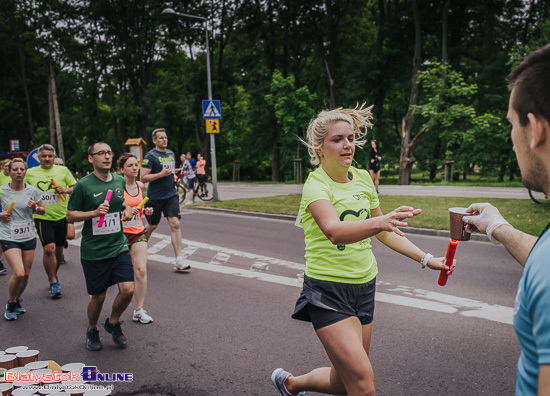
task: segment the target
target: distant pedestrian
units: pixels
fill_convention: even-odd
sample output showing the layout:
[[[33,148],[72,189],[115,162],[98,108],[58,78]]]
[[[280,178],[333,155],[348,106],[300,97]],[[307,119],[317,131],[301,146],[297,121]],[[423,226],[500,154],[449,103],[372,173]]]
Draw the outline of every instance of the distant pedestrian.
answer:
[[[120,318],[132,299],[134,291],[134,272],[126,238],[122,230],[121,217],[122,209],[122,221],[129,220],[133,217],[131,208],[124,203],[124,191],[126,182],[122,176],[110,172],[113,154],[109,145],[103,142],[92,144],[88,149],[88,161],[93,165],[94,171],[78,181],[73,190],[68,204],[67,219],[72,222],[84,222],[82,233],[80,252],[87,292],[90,296],[87,309],[88,323],[86,334],[86,346],[88,350],[96,351],[102,349],[98,328],[98,321],[106,296],[107,289],[115,283],[118,287],[118,293],[114,300],[110,316],[104,321],[104,329],[111,334],[114,344],[124,348],[127,344],[127,338],[122,330]]]
[[[152,137],[155,148],[149,151],[145,156],[141,166],[140,179],[141,183],[148,183],[147,195],[149,199],[148,205],[155,210],[148,220],[149,224],[145,225],[148,240],[159,224],[162,214],[166,217],[170,226],[171,234],[171,240],[175,255],[175,259],[174,270],[187,270],[191,268],[185,261],[181,254],[182,249],[180,221],[181,217],[180,212],[178,195],[176,187],[175,162],[175,153],[167,148],[168,144],[168,139],[166,131],[161,128],[153,130]]]
[[[538,238],[514,228],[501,216],[497,208],[488,203],[474,203],[467,210],[475,215],[463,217],[469,230],[485,233],[492,242],[502,243],[515,259],[525,267],[518,287],[514,305],[513,325],[522,351],[517,363],[516,396],[546,396],[550,394],[550,222]],[[528,55],[510,74],[508,86],[511,91],[507,118],[511,126],[511,138],[513,147],[521,172],[523,184],[529,189],[550,195],[550,44]]]
[[[206,162],[205,160],[200,153],[198,154],[197,155],[197,160],[195,170],[196,176],[197,174],[198,181],[206,181],[206,172],[205,170]]]
[[[8,166],[12,181],[0,187],[0,200],[2,208],[0,215],[1,222],[0,229],[0,244],[12,271],[12,275],[8,285],[9,297],[4,316],[8,320],[16,320],[18,315],[27,312],[21,304],[21,297],[27,285],[36,247],[36,236],[32,217],[32,213],[45,214],[45,209],[40,199],[40,193],[36,188],[23,182],[27,169],[26,161],[15,157]]]
[[[191,166],[191,168],[194,172],[195,169],[196,163],[197,162],[196,160],[192,158],[192,156],[190,152],[187,152],[186,154],[186,158],[187,158]]]
[[[191,154],[188,152],[185,159],[184,159],[182,167],[182,171],[185,177],[187,183],[188,193],[188,201],[184,204],[189,205],[194,203],[194,192],[195,174],[193,170],[193,167],[190,162]]]
[[[374,183],[375,187],[377,193],[380,193],[379,189],[380,169],[380,162],[382,158],[380,151],[377,144],[377,140],[373,139],[371,142],[371,146],[369,149],[369,169],[370,175]]]
[[[136,180],[139,170],[139,165],[136,156],[130,153],[124,153],[118,160],[118,167],[126,181],[126,186],[124,192],[124,198],[126,205],[132,208],[133,218],[128,221],[123,223],[123,229],[127,239],[134,270],[135,282],[135,308],[133,312],[133,320],[145,324],[153,322],[153,319],[144,308],[144,304],[147,288],[147,244],[146,231],[142,221],[142,214],[150,216],[153,212],[153,208],[149,207],[140,209],[139,206],[143,199],[143,184]]]
[[[67,221],[66,217],[68,196],[72,191],[76,181],[71,172],[66,167],[53,164],[56,156],[55,149],[51,144],[43,144],[38,149],[38,158],[40,165],[29,169],[24,180],[41,191],[41,199],[46,209],[46,213],[41,215],[35,213],[34,220],[38,235],[43,247],[43,265],[49,280],[49,296],[55,299],[61,297],[62,293],[58,275],[59,268],[64,258],[64,247],[67,236]]]
[[[318,368],[307,374],[295,377],[281,368],[272,371],[271,380],[281,396],[304,395],[306,390],[329,394],[375,395],[373,368],[369,358],[374,310],[375,288],[378,265],[371,248],[370,238],[374,236],[390,248],[433,270],[447,270],[449,274],[455,266],[445,267],[445,257],[436,258],[423,251],[407,239],[398,227],[408,226],[405,220],[421,213],[420,209],[402,206],[384,216],[374,186],[367,172],[352,166],[356,146],[361,146],[372,117],[370,106],[352,109],[338,109],[322,112],[311,122],[307,131],[307,144],[312,164],[320,166],[310,174],[303,188],[300,211],[306,246],[306,267],[303,289],[297,302],[292,318],[311,322],[333,366]]]

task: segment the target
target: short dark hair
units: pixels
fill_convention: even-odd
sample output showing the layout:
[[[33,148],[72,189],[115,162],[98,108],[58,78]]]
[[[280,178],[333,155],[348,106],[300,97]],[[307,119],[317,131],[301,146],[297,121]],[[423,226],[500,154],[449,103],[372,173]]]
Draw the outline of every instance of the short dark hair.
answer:
[[[137,161],[137,157],[134,154],[127,152],[121,155],[118,160],[117,163],[119,169],[122,169],[129,158],[135,158]]]
[[[104,144],[108,145],[107,143],[101,142],[96,142],[89,146],[87,151],[88,155],[92,155],[94,152],[95,146],[98,144]]]
[[[517,112],[521,126],[526,126],[529,122],[527,115],[530,113],[544,117],[550,123],[550,43],[527,56],[510,74],[508,80],[508,87],[513,94],[512,107]]]

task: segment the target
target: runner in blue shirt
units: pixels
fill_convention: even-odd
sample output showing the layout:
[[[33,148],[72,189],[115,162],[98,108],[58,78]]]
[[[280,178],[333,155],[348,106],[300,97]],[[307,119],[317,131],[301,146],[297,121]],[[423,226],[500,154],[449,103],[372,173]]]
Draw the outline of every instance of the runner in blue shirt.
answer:
[[[550,396],[550,260],[550,223],[538,238],[515,229],[503,218],[495,207],[487,203],[475,203],[468,208],[475,216],[465,216],[464,220],[468,225],[470,231],[478,231],[486,234],[495,243],[502,243],[518,262],[525,266],[522,278],[519,283],[514,306],[514,327],[522,350],[517,365],[516,396]],[[528,55],[512,72],[509,77],[509,88],[511,92],[507,117],[512,127],[511,138],[520,169],[523,183],[528,189],[550,195],[550,72],[550,44]]]
[[[175,270],[187,270],[191,268],[190,265],[186,264],[181,254],[182,246],[181,242],[180,213],[178,195],[175,180],[176,182],[175,167],[176,161],[174,152],[167,148],[168,142],[168,138],[164,129],[160,128],[154,130],[152,134],[152,138],[155,148],[148,152],[145,156],[141,167],[140,180],[143,184],[148,183],[147,194],[149,200],[147,206],[153,207],[153,215],[147,218],[149,223],[146,227],[148,240],[158,226],[162,213],[166,217],[170,225],[171,233],[171,238],[174,251],[176,257],[174,267]]]

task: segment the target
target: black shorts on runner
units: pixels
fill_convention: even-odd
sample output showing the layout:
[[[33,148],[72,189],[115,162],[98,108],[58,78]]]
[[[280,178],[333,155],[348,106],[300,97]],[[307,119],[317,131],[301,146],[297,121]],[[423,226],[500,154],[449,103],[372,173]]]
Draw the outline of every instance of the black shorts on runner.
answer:
[[[89,295],[97,295],[106,291],[110,286],[124,282],[134,282],[134,272],[131,257],[129,251],[125,251],[116,256],[111,258],[100,260],[89,260],[81,259],[81,263],[83,268],[86,284],[87,291]]]
[[[34,219],[35,224],[38,235],[43,247],[54,242],[56,247],[60,247],[64,246],[66,240],[67,234],[67,219],[62,219],[57,221],[53,221],[40,219]]]
[[[5,252],[10,249],[16,248],[22,250],[22,251],[35,250],[36,248],[36,238],[27,241],[21,242],[17,242],[2,240],[0,240],[0,248],[1,246],[3,252]]]
[[[180,212],[179,201],[177,194],[167,199],[161,200],[148,200],[147,206],[153,208],[153,214],[150,216],[146,216],[147,220],[149,224],[155,226],[160,223],[161,215],[162,213],[166,217],[176,217],[181,220]]]
[[[305,321],[312,322],[315,330],[322,328],[346,319],[350,317],[357,317],[360,321],[362,325],[370,324],[373,320],[375,301],[374,302],[375,294],[376,278],[364,284],[351,284],[325,281],[319,280],[304,276],[304,282],[303,289],[297,302],[292,318]]]

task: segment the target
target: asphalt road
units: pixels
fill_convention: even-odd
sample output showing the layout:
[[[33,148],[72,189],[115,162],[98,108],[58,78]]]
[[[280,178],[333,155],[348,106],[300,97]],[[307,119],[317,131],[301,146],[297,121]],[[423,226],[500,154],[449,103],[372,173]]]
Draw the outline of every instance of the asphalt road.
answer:
[[[80,362],[95,366],[103,373],[134,373],[134,382],[115,384],[115,395],[277,395],[269,381],[270,371],[279,366],[298,374],[330,364],[310,325],[289,318],[300,289],[300,280],[304,267],[302,231],[290,221],[185,210],[181,219],[185,253],[193,268],[187,273],[175,273],[167,223],[163,221],[149,242],[149,284],[146,308],[155,321],[147,326],[132,322],[130,309],[125,314],[123,327],[130,345],[122,351],[114,347],[108,334],[100,328],[103,351],[92,352],[85,350],[86,310],[87,297],[78,253],[79,233],[67,251],[68,263],[59,271],[64,297],[54,302],[47,297],[47,281],[41,265],[41,247],[37,251],[28,287],[23,297],[28,312],[13,322],[0,321],[0,349],[22,344],[40,350],[40,360],[51,359],[61,364]],[[373,240],[373,245],[380,269],[377,286],[377,301],[371,357],[375,374],[378,395],[501,395],[514,393],[515,365],[520,350],[511,324],[513,299],[523,268],[512,260],[503,247],[477,241],[461,242],[457,250],[458,269],[444,288],[436,284],[438,274],[402,257]],[[434,236],[409,235],[423,249],[443,255],[448,238]],[[100,319],[105,320],[115,294],[111,287]],[[0,278],[0,288],[7,294],[8,275]]]

